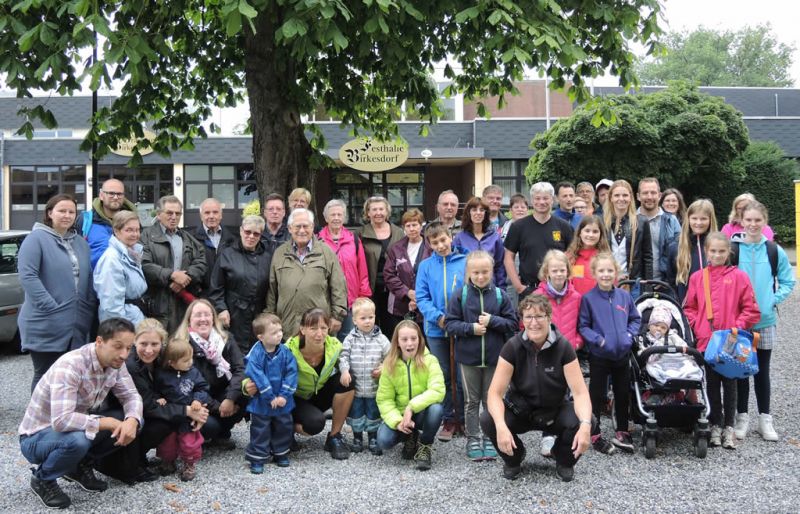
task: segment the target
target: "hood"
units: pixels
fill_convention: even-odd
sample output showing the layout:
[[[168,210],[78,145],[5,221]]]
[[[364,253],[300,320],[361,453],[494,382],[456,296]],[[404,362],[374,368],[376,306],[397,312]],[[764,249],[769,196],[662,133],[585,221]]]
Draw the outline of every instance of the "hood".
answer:
[[[437,263],[442,263],[443,260],[450,262],[455,259],[460,258],[466,258],[467,251],[462,247],[454,245],[452,247],[452,252],[445,258],[441,257],[439,254],[433,251],[430,257],[435,259]]]
[[[92,205],[93,210],[96,216],[97,216],[105,221],[109,224],[111,224],[111,219],[107,217],[103,208],[102,203],[99,197],[93,200]],[[135,205],[126,198],[123,202],[121,209],[122,210],[136,211]]]
[[[66,241],[70,241],[77,236],[77,231],[73,228],[68,229],[64,236],[63,236],[54,230],[50,227],[40,222],[36,222],[31,230],[34,231],[39,230],[44,231],[57,238]]]

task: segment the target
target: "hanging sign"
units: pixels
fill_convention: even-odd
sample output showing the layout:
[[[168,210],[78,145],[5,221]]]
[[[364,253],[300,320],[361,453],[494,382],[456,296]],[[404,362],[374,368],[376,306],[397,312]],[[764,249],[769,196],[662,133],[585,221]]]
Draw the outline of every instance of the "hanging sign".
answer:
[[[131,137],[131,138],[118,141],[116,148],[111,148],[110,151],[115,154],[126,157],[133,157],[133,148],[136,143],[136,137]],[[156,134],[151,131],[144,129],[144,138],[151,142],[155,140]],[[150,154],[154,151],[152,146],[145,148],[140,148],[139,152],[142,156]]]
[[[346,166],[360,171],[375,172],[391,170],[401,166],[408,158],[409,153],[408,144],[404,142],[381,142],[368,137],[363,137],[349,141],[340,148],[339,155],[341,162]]]

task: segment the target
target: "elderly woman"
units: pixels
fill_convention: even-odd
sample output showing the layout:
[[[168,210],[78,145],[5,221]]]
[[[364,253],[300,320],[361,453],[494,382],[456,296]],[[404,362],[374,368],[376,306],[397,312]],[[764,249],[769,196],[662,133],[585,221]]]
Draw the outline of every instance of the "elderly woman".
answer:
[[[366,200],[363,209],[363,219],[367,222],[359,231],[364,247],[369,275],[370,287],[373,293],[373,300],[376,306],[376,322],[386,334],[394,324],[388,310],[389,297],[383,274],[386,262],[386,258],[389,247],[404,237],[403,230],[389,222],[392,208],[387,199],[381,196],[373,196]]]
[[[574,350],[569,342],[551,323],[552,309],[548,299],[537,293],[520,300],[519,308],[525,329],[506,343],[501,351],[496,370],[487,395],[488,412],[484,411],[481,416],[481,428],[497,449],[504,462],[503,476],[511,481],[518,477],[526,452],[519,435],[533,430],[546,431],[557,438],[551,452],[556,462],[556,474],[562,481],[570,482],[575,474],[573,468],[578,459],[589,447],[592,424],[597,422],[592,416],[591,402]],[[573,399],[568,400],[566,395],[568,387]]]
[[[495,285],[502,288],[506,288],[506,274],[504,263],[505,251],[500,231],[490,229],[489,207],[485,200],[479,197],[473,197],[466,203],[462,217],[462,231],[455,235],[453,239],[453,245],[462,248],[466,254],[475,250],[483,250],[489,253],[494,259],[494,281]]]
[[[143,415],[145,422],[136,438],[132,443],[100,462],[98,468],[102,473],[130,484],[155,480],[157,476],[148,470],[146,454],[149,450],[157,447],[169,433],[176,431],[187,418],[192,422],[194,429],[199,430],[208,419],[208,409],[204,407],[196,411],[187,406],[168,402],[163,404],[156,401],[163,396],[155,389],[154,378],[154,370],[160,365],[159,357],[167,341],[168,336],[161,323],[154,319],[148,318],[137,324],[134,341],[135,350],[130,353],[126,363],[127,369],[143,402]]]
[[[20,283],[25,293],[25,298],[18,317],[18,323],[23,351],[30,351],[34,371],[31,386],[32,391],[42,376],[60,356],[87,343],[96,305],[88,243],[73,228],[76,219],[77,205],[73,197],[59,193],[46,202],[43,223],[35,223],[31,233],[24,240],[18,253],[18,267]]]
[[[242,355],[236,341],[224,330],[215,310],[209,300],[197,299],[189,305],[183,319],[174,336],[188,340],[193,348],[194,365],[203,375],[209,385],[212,399],[208,404],[209,416],[202,428],[202,435],[207,440],[211,440],[210,445],[232,450],[236,446],[231,439],[231,428],[243,418],[247,401],[241,390],[245,367]]]
[[[370,287],[365,252],[360,240],[351,232],[343,227],[347,220],[346,204],[341,199],[332,199],[325,206],[323,210],[326,225],[320,232],[318,236],[320,240],[327,244],[336,255],[345,277],[347,292],[347,302],[348,312],[337,335],[341,342],[353,327],[351,307],[357,297],[372,297],[372,291]]]
[[[239,231],[239,238],[229,245],[222,248],[218,253],[212,273],[208,299],[219,313],[219,318],[225,328],[229,328],[244,356],[256,340],[252,330],[253,319],[264,310],[269,279],[269,271],[273,251],[261,237],[265,229],[265,220],[259,215],[247,215],[242,221]]]
[[[405,237],[390,246],[386,258],[386,263],[383,269],[384,281],[388,290],[388,311],[393,320],[393,326],[383,330],[387,334],[392,334],[395,326],[407,316],[412,316],[417,323],[422,323],[422,318],[417,308],[415,286],[416,272],[420,263],[432,254],[432,250],[423,237],[422,232],[424,221],[423,213],[419,209],[413,208],[403,214],[401,221]]]
[[[135,212],[124,210],[116,213],[112,220],[113,234],[110,239],[108,247],[100,258],[94,270],[94,285],[99,303],[99,321],[114,317],[126,319],[136,325],[144,319],[146,310],[142,298],[147,290],[147,284],[141,267],[142,245],[138,243],[140,235],[140,220]]]
[[[313,236],[314,216],[310,211],[300,208],[291,212],[288,221],[288,228],[292,238],[277,248],[271,262],[266,311],[276,314],[282,321],[284,333],[293,334],[298,331],[302,314],[313,307],[321,308],[332,316],[329,327],[334,334],[340,330],[342,321],[347,315],[347,290],[343,273],[336,256],[328,246]]]

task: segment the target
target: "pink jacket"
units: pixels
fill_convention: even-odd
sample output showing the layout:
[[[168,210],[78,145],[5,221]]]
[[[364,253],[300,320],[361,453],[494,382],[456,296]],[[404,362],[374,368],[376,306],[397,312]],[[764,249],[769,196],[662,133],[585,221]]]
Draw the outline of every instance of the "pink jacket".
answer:
[[[318,235],[319,239],[325,242],[337,256],[345,277],[347,288],[348,310],[357,297],[371,297],[372,293],[369,283],[369,279],[364,249],[360,241],[356,250],[354,234],[343,227],[338,241],[334,241],[326,225]]]
[[[740,223],[735,222],[725,224],[720,231],[725,234],[730,240],[733,235],[745,232],[744,228]],[[768,240],[773,241],[774,239],[774,233],[769,225],[764,225],[762,229],[762,233]]]
[[[578,332],[578,321],[582,296],[574,287],[571,283],[567,282],[568,289],[566,295],[562,298],[556,298],[550,295],[547,290],[546,282],[541,282],[535,293],[541,294],[545,296],[549,299],[553,311],[552,318],[552,322],[556,327],[568,340],[575,350],[582,347],[584,342],[581,336]]]
[[[712,304],[713,328],[717,330],[736,328],[749,330],[759,321],[761,316],[748,275],[734,266],[708,266],[711,304]],[[707,318],[702,268],[690,276],[684,307],[684,311],[689,321],[697,342],[697,350],[705,351],[712,334],[712,328]]]

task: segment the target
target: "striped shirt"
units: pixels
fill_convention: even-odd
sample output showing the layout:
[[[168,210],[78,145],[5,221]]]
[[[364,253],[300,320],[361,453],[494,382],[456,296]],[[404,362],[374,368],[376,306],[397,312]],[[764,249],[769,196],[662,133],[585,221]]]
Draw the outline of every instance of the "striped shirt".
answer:
[[[32,435],[48,427],[58,432],[84,431],[88,439],[93,440],[98,432],[100,415],[90,414],[100,408],[109,392],[113,392],[122,405],[126,418],[133,417],[143,426],[143,402],[125,365],[118,369],[101,367],[95,349],[95,344],[91,343],[65,354],[54,363],[37,384],[18,430],[18,435]]]

